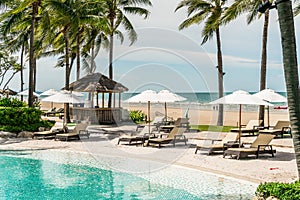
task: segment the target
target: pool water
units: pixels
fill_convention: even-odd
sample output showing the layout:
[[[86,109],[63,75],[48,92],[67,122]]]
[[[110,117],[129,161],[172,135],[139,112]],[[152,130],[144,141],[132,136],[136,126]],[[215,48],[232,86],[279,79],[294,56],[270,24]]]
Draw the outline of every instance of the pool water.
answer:
[[[229,186],[230,181],[226,179],[218,177],[205,177],[211,175],[206,175],[196,174],[203,178],[196,181],[200,185],[195,185],[195,175],[193,181],[189,179],[188,174],[180,168],[173,170],[167,170],[172,174],[163,173],[153,174],[150,179],[143,175],[135,175],[87,165],[83,163],[78,164],[69,161],[74,159],[74,155],[65,155],[66,163],[60,162],[55,162],[45,159],[37,159],[30,153],[11,153],[5,152],[0,155],[0,199],[73,199],[135,199],[197,199],[209,200],[218,199],[252,199],[253,193],[253,185],[242,183],[235,183]],[[217,188],[207,182],[207,178],[212,181],[217,180]],[[172,187],[176,186],[176,182],[181,185],[188,189]],[[173,175],[177,176],[183,172],[183,177],[176,178],[172,178]],[[39,152],[40,156],[44,152]],[[191,174],[196,173],[191,170]]]

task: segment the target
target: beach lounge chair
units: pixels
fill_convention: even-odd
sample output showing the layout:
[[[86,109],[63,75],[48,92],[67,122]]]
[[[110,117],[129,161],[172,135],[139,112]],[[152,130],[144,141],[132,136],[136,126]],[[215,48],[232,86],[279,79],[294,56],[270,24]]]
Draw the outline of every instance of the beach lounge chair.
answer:
[[[245,127],[245,125],[243,126],[242,124],[241,130],[241,134],[246,133],[254,135],[255,132],[258,132],[260,127],[262,123],[262,120],[250,120]],[[229,131],[231,132],[239,132],[239,128],[234,128]]]
[[[35,139],[51,139],[55,138],[56,134],[59,133],[63,132],[63,125],[58,123],[55,123],[54,126],[53,125],[49,131],[44,131],[34,132],[32,138]]]
[[[56,107],[52,107],[54,108],[50,108],[48,111],[44,111],[43,114],[44,116],[48,116],[55,115],[56,111]]]
[[[87,123],[78,123],[72,131],[66,133],[62,133],[56,134],[55,139],[56,140],[63,140],[67,141],[73,139],[80,140],[81,135],[82,136],[85,136],[89,138],[89,132],[85,129],[89,126],[88,125]]]
[[[284,135],[285,134],[289,134],[290,137],[292,137],[290,125],[290,122],[288,121],[280,121],[280,120],[274,125],[276,126],[272,126],[268,129],[259,130],[259,133],[269,134],[273,134],[277,136],[281,136],[282,139]]]
[[[189,124],[189,119],[187,118],[177,118],[175,122],[173,124],[169,125],[164,125],[160,126],[160,131],[169,132],[175,127],[183,127],[187,129],[188,131],[190,127]]]
[[[273,158],[274,157],[274,153],[276,153],[276,150],[273,150],[272,145],[270,145],[271,142],[275,135],[269,134],[264,134],[260,133],[252,144],[249,145],[249,147],[246,147],[246,144],[243,144],[244,147],[238,148],[228,148],[228,149],[224,151],[223,157],[225,158],[228,154],[229,155],[232,157],[233,155],[237,157],[237,159],[240,159],[242,157],[246,157],[249,155],[256,155],[256,158],[258,158],[259,154],[271,154]]]
[[[236,146],[240,145],[237,142],[238,137],[238,133],[236,132],[228,132],[224,138],[223,137],[222,141],[216,140],[211,140],[212,144],[209,144],[197,145],[195,152],[196,155],[197,153],[197,151],[200,150],[208,151],[208,155],[212,154],[213,153],[218,151],[222,151],[223,152],[225,148],[230,147]],[[213,143],[216,141],[218,141],[218,143]]]
[[[186,128],[184,127],[174,127],[171,131],[167,136],[168,137],[162,138],[149,138],[146,145],[147,146],[152,145],[150,144],[158,145],[159,149],[160,148],[162,144],[166,144],[173,143],[174,148],[175,147],[175,143],[178,142],[184,142],[186,146],[187,144],[187,138],[183,134],[186,130]]]
[[[151,126],[156,126],[156,128],[157,128],[164,123],[165,117],[163,116],[157,116],[153,119],[154,120],[150,122],[150,127]],[[138,131],[138,129],[143,128],[146,126],[148,126],[149,124],[140,124],[138,125],[137,126],[136,131]]]
[[[128,144],[132,144],[130,143],[135,142],[137,144],[139,142],[141,142],[144,146],[145,141],[148,140],[151,135],[156,128],[154,125],[150,126],[150,134],[149,131],[149,126],[144,126],[144,128],[139,132],[135,133],[135,135],[131,134],[132,135],[123,135],[119,137],[118,142],[118,146],[120,143],[121,142],[128,142]]]

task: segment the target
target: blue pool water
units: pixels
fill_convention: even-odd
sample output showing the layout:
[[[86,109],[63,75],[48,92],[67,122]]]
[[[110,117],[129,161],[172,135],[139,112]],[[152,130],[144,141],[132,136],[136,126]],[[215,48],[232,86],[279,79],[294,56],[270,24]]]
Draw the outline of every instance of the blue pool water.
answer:
[[[217,191],[210,193],[210,188],[204,187],[213,187],[207,183],[207,177],[200,175],[202,180],[198,179],[199,185],[190,185],[196,189],[195,193],[183,189],[179,189],[158,182],[148,180],[142,177],[126,173],[114,171],[97,167],[93,167],[82,164],[70,164],[70,156],[66,155],[64,159],[68,158],[65,164],[60,162],[53,162],[49,160],[44,160],[31,158],[31,153],[3,152],[0,157],[0,199],[87,199],[176,199],[201,199],[205,200],[222,199],[251,199],[253,195],[253,191],[251,191],[241,183],[232,185],[228,185],[226,180],[218,178],[219,183],[217,183],[220,188],[211,188]],[[186,173],[183,180],[175,180],[160,176],[162,183],[169,179],[169,182],[176,181],[183,185],[195,184],[189,181]],[[175,169],[180,174],[181,169]],[[232,193],[226,191],[233,189]]]

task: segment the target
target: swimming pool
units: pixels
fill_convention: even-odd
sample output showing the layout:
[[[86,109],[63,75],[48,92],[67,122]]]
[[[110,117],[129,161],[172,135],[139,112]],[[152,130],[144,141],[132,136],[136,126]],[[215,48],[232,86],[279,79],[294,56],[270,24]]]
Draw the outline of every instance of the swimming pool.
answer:
[[[109,159],[110,164],[120,164],[119,159],[110,158],[104,158],[102,163],[87,154],[76,153],[72,152],[50,151],[1,151],[0,162],[1,166],[0,175],[0,199],[180,199],[201,199],[205,200],[224,199],[252,199],[254,193],[257,185],[249,182],[239,181],[224,177],[176,166],[169,166],[163,169],[147,173],[126,173],[109,169],[107,163]]]

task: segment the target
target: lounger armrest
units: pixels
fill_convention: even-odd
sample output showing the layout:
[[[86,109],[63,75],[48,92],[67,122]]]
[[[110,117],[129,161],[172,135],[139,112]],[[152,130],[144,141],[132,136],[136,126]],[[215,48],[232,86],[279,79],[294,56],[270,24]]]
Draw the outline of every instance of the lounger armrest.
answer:
[[[253,130],[262,130],[266,128],[263,126],[255,126],[257,125],[253,126]]]
[[[90,132],[87,130],[79,130],[79,136],[86,136],[88,139],[90,135]]]
[[[291,131],[291,127],[287,127],[289,126],[285,127],[282,127],[282,131],[284,132],[288,132]]]
[[[214,144],[216,142],[221,142],[223,140],[221,139],[208,139],[211,140],[212,144]]]
[[[174,140],[181,139],[187,140],[186,139],[185,135],[174,135]]]
[[[258,145],[257,149],[258,151],[263,150],[265,150],[268,146],[272,151],[272,145]],[[262,149],[261,150],[261,148],[262,148]]]

